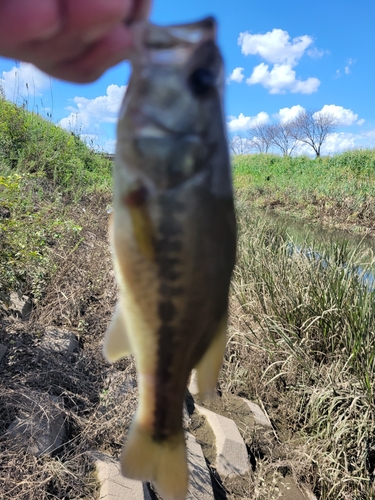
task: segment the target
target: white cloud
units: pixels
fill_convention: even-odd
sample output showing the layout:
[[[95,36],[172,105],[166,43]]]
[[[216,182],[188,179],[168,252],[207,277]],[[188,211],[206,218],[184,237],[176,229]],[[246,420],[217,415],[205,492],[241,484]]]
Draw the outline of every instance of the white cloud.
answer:
[[[302,80],[298,79],[294,68],[305,53],[307,53],[312,57],[320,57],[325,53],[316,49],[306,50],[313,43],[313,39],[307,35],[300,36],[292,39],[286,30],[274,29],[264,34],[251,34],[248,32],[239,33],[238,43],[241,47],[241,52],[245,55],[259,55],[268,63],[272,64],[272,67],[263,62],[253,68],[252,74],[246,81],[249,85],[260,84],[269,90],[270,94],[282,94],[287,92],[309,94],[317,91],[320,84],[319,79],[312,77]]]
[[[290,108],[284,108],[280,109],[277,115],[276,115],[281,123],[285,123],[295,118],[296,118],[297,115],[303,111],[305,111],[303,107],[299,105],[295,105]]]
[[[365,119],[361,119],[357,121],[357,125],[361,126],[362,125],[365,123]]]
[[[72,130],[82,129],[90,131],[90,127],[99,125],[104,122],[109,123],[115,123],[116,121],[126,87],[113,84],[107,86],[106,95],[97,97],[93,99],[88,99],[84,97],[75,97],[73,100],[76,106],[70,106],[66,109],[71,112],[68,117],[63,118],[59,123],[60,127]]]
[[[350,66],[352,66],[355,62],[355,60],[354,60],[350,58],[351,59],[348,59],[347,65],[346,65],[344,70],[347,75],[351,73],[351,69]]]
[[[82,140],[91,148],[96,150],[100,152],[104,152],[113,154],[115,151],[117,139],[106,139],[101,137],[97,134],[84,133],[79,135]]]
[[[284,93],[288,90],[293,93],[297,93],[310,94],[317,91],[320,84],[320,81],[316,78],[311,77],[304,81],[296,79],[296,73],[289,64],[275,64],[270,71],[268,64],[261,63],[253,69],[253,74],[245,81],[250,85],[257,84],[259,83],[269,90],[271,94],[280,94]]]
[[[368,131],[363,134],[363,136],[370,140],[374,148],[375,144],[375,129]]]
[[[307,54],[311,57],[316,59],[317,58],[323,57],[325,54],[329,54],[329,51],[325,50],[320,50],[315,47],[313,47],[307,51]]]
[[[241,112],[238,117],[232,116],[229,117],[229,121],[227,123],[228,129],[232,132],[241,130],[245,130],[257,124],[266,123],[269,121],[269,115],[265,112],[261,112],[256,115],[252,117],[250,116],[246,116]]]
[[[32,97],[37,95],[41,95],[40,91],[47,88],[50,84],[50,77],[36,68],[35,66],[29,63],[25,63],[21,62],[18,67],[14,66],[11,70],[2,72],[0,76],[0,82],[4,90],[7,99],[16,102],[20,96],[22,98]]]
[[[263,59],[272,64],[281,63],[285,63],[291,66],[296,65],[298,61],[303,55],[307,48],[313,43],[313,39],[306,35],[297,37],[290,41],[290,36],[287,31],[279,29],[274,29],[264,34],[255,34],[253,35],[248,32],[240,33],[238,43],[241,47],[241,52],[245,55],[260,55]]]
[[[338,125],[345,126],[349,126],[356,122],[359,114],[354,114],[352,110],[341,107],[343,106],[331,105],[324,105],[322,109],[318,113],[328,113],[334,116],[338,121]]]
[[[339,132],[341,133],[334,133],[328,136],[324,142],[322,146],[322,154],[325,155],[332,154],[340,152],[357,147],[356,142],[356,138],[358,141],[359,137],[352,134]]]
[[[103,148],[103,150],[107,152],[112,154],[115,153],[116,146],[117,140],[115,139],[109,139],[104,143]]]
[[[228,79],[228,83],[232,81],[240,83],[243,81],[244,77],[243,73],[244,69],[243,67],[236,67],[229,76]]]

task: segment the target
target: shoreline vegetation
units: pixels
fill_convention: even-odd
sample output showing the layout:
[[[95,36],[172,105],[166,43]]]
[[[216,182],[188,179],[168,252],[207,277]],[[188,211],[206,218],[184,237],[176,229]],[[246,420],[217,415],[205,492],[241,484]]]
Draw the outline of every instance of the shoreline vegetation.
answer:
[[[278,497],[272,479],[292,474],[299,483],[309,485],[319,500],[354,500],[375,498],[373,483],[375,464],[375,331],[375,291],[361,280],[363,274],[375,264],[371,251],[360,245],[353,249],[341,242],[328,245],[312,258],[303,248],[313,249],[313,242],[306,240],[297,252],[290,252],[292,241],[287,231],[278,221],[263,217],[257,208],[269,208],[310,221],[347,229],[352,232],[375,234],[375,150],[357,150],[314,160],[304,157],[284,158],[273,155],[252,155],[233,158],[233,166],[239,233],[238,258],[232,281],[228,344],[219,382],[220,392],[246,397],[261,405],[271,419],[280,446],[270,452],[268,443],[260,443],[252,429],[243,428],[243,437],[257,465],[245,491],[226,485],[228,499],[253,498],[267,500]],[[8,346],[10,361],[2,368],[0,398],[0,478],[5,498],[80,498],[95,490],[91,466],[80,458],[88,450],[99,446],[114,454],[120,452],[124,435],[121,419],[124,411],[112,403],[113,415],[105,421],[100,405],[108,386],[106,378],[109,367],[102,358],[100,344],[116,300],[116,292],[107,244],[107,208],[111,198],[111,160],[90,150],[76,135],[62,130],[36,115],[0,99],[0,342]],[[28,389],[38,372],[34,365],[34,377],[28,378],[26,365],[16,361],[29,336],[37,337],[45,324],[52,324],[76,332],[85,348],[85,358],[77,361],[76,389],[60,386],[70,402],[71,439],[61,456],[37,459],[11,448],[6,438],[6,430],[15,411],[13,391],[16,383]],[[31,297],[35,306],[31,320],[21,332],[7,330],[7,307],[11,291]],[[80,378],[99,392],[76,402]],[[70,478],[87,476],[87,481],[75,481]],[[135,369],[123,361],[123,370]],[[27,464],[27,478],[20,477]]]
[[[306,156],[284,157],[271,154],[238,155],[233,157],[233,171],[235,188],[241,199],[245,199],[255,207],[274,210],[281,214],[288,214],[298,219],[359,233],[375,234],[375,149],[359,149],[327,157],[312,159]]]

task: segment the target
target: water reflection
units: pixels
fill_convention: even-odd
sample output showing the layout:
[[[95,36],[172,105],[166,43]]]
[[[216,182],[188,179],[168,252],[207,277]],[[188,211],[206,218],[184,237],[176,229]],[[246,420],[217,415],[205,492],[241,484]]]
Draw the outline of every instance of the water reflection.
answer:
[[[375,238],[369,235],[361,235],[353,234],[343,230],[327,228],[320,225],[306,223],[287,216],[277,214],[272,211],[262,213],[262,217],[267,217],[279,226],[284,228],[290,240],[287,246],[287,250],[290,255],[301,253],[310,260],[314,261],[324,270],[330,265],[329,261],[333,259],[336,265],[338,264],[348,271],[348,276],[355,273],[366,287],[368,291],[374,291],[375,287],[375,263],[374,259],[375,247]]]

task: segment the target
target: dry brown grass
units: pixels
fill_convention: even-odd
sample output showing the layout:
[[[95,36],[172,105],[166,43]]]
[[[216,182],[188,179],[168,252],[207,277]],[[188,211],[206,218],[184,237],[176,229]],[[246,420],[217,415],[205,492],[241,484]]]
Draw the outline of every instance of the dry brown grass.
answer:
[[[126,432],[135,410],[137,391],[132,382],[135,378],[135,368],[131,358],[118,363],[114,367],[105,362],[101,349],[102,338],[113,310],[117,293],[108,246],[107,229],[108,215],[105,209],[109,199],[94,195],[91,200],[84,200],[70,208],[69,217],[82,227],[80,243],[73,246],[66,240],[53,248],[53,264],[56,270],[54,278],[45,291],[44,296],[37,306],[29,323],[24,323],[5,317],[0,324],[0,342],[8,346],[6,356],[0,366],[0,490],[2,499],[9,500],[96,498],[98,486],[90,453],[97,448],[115,455],[120,452]],[[44,415],[50,415],[54,405],[48,396],[59,396],[63,404],[62,410],[69,436],[62,447],[51,456],[36,457],[25,448],[25,442],[17,442],[7,430],[11,422],[17,417],[26,417],[35,412],[35,397],[40,397],[38,409]],[[54,325],[74,333],[79,338],[80,350],[73,354],[47,352],[42,343],[45,326]]]

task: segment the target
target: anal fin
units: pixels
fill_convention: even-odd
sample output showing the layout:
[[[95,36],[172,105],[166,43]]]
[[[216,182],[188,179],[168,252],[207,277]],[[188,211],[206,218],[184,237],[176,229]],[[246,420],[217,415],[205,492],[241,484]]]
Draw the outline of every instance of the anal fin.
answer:
[[[217,332],[208,348],[199,362],[196,367],[197,380],[200,400],[206,395],[214,392],[216,388],[219,373],[222,363],[226,345],[226,337],[227,317],[226,313],[219,325]]]
[[[132,353],[122,315],[120,302],[118,303],[105,337],[103,351],[104,355],[109,362],[114,362]]]

